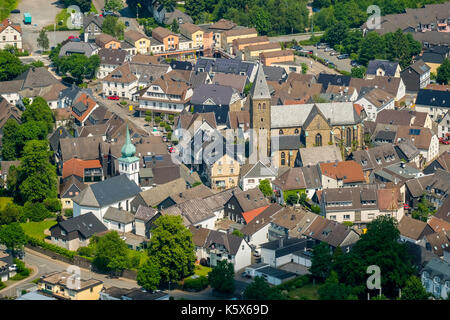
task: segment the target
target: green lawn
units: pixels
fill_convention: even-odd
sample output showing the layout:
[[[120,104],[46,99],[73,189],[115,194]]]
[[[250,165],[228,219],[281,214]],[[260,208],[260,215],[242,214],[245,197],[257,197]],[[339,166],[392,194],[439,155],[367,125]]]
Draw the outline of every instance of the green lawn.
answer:
[[[40,240],[44,240],[45,236],[43,231],[58,223],[54,220],[46,220],[48,221],[22,223],[21,225],[26,235]]]
[[[13,202],[13,198],[9,197],[0,197],[0,210],[3,210],[5,208],[8,203],[12,203]]]
[[[208,273],[212,271],[212,268],[204,266],[199,265],[195,265],[194,273],[199,276],[208,276]]]
[[[304,298],[306,298],[309,300],[317,300],[319,299],[318,290],[320,286],[318,285],[308,284],[304,286],[303,287],[292,290],[288,292],[288,296],[290,299],[297,300]]]

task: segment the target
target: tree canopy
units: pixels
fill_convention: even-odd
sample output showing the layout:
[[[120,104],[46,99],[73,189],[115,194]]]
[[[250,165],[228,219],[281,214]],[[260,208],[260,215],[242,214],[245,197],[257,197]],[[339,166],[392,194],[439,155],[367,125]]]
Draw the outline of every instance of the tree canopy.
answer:
[[[430,296],[430,295],[425,289],[422,284],[420,279],[419,278],[415,276],[411,276],[406,282],[405,286],[402,290],[402,294],[401,299],[404,300],[427,300]]]
[[[278,290],[271,287],[266,280],[262,277],[257,276],[250,285],[247,286],[244,292],[243,298],[246,300],[281,300],[284,298]]]
[[[102,30],[103,32],[119,39],[123,39],[125,26],[124,23],[119,20],[118,17],[112,16],[113,15],[109,15],[104,18],[104,21],[102,25]]]
[[[192,233],[183,225],[181,216],[173,216],[163,215],[155,221],[155,227],[152,232],[152,236],[148,248],[148,255],[155,258],[159,263],[159,267],[162,283],[180,280],[192,274],[194,270],[194,263],[196,259],[194,251],[194,245],[192,241]]]
[[[213,269],[208,275],[208,280],[212,288],[213,288],[219,292],[228,293],[233,293],[235,288],[234,271],[234,265],[226,260],[220,260],[217,264]]]
[[[309,270],[312,276],[317,279],[321,281],[325,280],[329,276],[331,268],[332,262],[332,257],[330,249],[326,243],[322,242],[314,247],[313,252],[313,256]]]
[[[153,291],[157,289],[160,283],[161,279],[159,267],[159,262],[155,258],[151,257],[139,268],[137,276],[137,283],[145,289],[149,291]]]
[[[116,231],[112,231],[101,237],[99,237],[95,245],[95,252],[94,257],[93,264],[98,270],[111,273],[116,274],[129,267],[130,263],[128,257],[128,248],[124,240],[121,239],[119,235]]]
[[[440,84],[448,84],[450,81],[450,62],[448,58],[445,58],[444,62],[437,68],[437,74],[436,81]]]
[[[12,80],[25,71],[29,68],[21,62],[19,58],[7,50],[0,50],[0,81],[7,81]]]
[[[107,0],[107,1],[105,4],[104,9],[108,11],[117,12],[123,9],[124,8],[123,1],[121,0]]]
[[[19,223],[15,222],[0,227],[0,242],[8,248],[8,249],[12,251],[13,256],[16,251],[21,249],[26,242],[26,236],[22,228]]]
[[[269,180],[268,179],[264,179],[260,181],[259,186],[260,191],[267,197],[271,197],[273,194],[273,192],[271,184]]]

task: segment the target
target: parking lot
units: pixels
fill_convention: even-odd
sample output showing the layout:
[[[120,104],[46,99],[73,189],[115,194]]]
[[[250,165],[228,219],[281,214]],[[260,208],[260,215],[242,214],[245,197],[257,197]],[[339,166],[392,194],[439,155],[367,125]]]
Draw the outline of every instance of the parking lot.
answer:
[[[342,70],[344,71],[351,72],[351,64],[350,66],[351,60],[349,59],[338,59],[337,56],[332,56],[331,57],[330,52],[325,52],[324,49],[318,49],[314,46],[302,46],[304,49],[308,50],[312,50],[314,55],[323,59],[327,59],[335,64],[338,70]]]

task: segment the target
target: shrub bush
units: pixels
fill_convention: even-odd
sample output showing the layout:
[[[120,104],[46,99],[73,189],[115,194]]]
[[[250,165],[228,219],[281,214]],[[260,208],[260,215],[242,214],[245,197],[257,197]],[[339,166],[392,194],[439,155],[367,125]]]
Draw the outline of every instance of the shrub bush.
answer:
[[[0,290],[6,287],[6,286],[1,280],[0,283]]]
[[[120,104],[124,106],[125,104],[126,106],[127,102],[123,100],[119,102],[121,103]]]
[[[55,198],[47,198],[43,202],[48,211],[53,212],[60,212],[62,208],[61,202],[59,199]]]
[[[37,222],[43,221],[43,220],[47,218],[52,217],[52,215],[44,204],[39,202],[35,203],[30,202],[26,202],[24,206],[24,216],[32,221]]]
[[[73,209],[65,209],[64,211],[64,215],[67,217],[73,217]]]
[[[93,257],[94,253],[94,249],[91,247],[87,246],[85,247],[80,247],[77,251],[78,255],[86,257]]]
[[[208,287],[208,281],[207,277],[203,276],[201,276],[199,277],[194,279],[190,278],[184,280],[183,286],[183,290],[201,291],[207,287]]]

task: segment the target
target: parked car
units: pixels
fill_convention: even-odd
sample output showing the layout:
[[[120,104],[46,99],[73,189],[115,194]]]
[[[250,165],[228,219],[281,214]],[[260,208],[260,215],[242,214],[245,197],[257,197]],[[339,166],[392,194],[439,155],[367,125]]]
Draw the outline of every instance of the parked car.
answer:
[[[330,56],[335,56],[339,54],[339,52],[335,51],[331,51],[330,54]]]
[[[120,100],[120,97],[116,95],[112,95],[114,96],[108,96],[107,99],[112,100]]]
[[[169,153],[174,153],[175,152],[175,148],[171,147],[169,148],[168,149]]]
[[[299,46],[295,45],[297,46],[293,46],[292,49],[297,51],[301,51],[303,48]]]
[[[333,51],[333,49],[329,47],[326,47],[324,50],[324,52],[329,52]]]
[[[17,265],[15,264],[13,264],[9,266],[9,271],[16,271],[17,269]]]
[[[317,43],[316,45],[317,49],[323,49],[327,47],[327,44],[323,43]]]
[[[163,142],[167,142],[168,140],[167,136],[163,136],[163,138],[162,136]]]
[[[75,36],[74,35],[70,35],[68,38],[68,40],[76,39],[75,38]]]
[[[450,140],[445,139],[441,137],[440,139],[439,137],[439,142],[445,145],[449,145],[450,144]]]
[[[354,67],[358,67],[359,65],[360,64],[356,61],[351,61],[351,66]]]
[[[130,25],[128,21],[125,21],[125,26],[127,27],[131,26]]]
[[[341,60],[341,59],[345,59],[349,58],[349,54],[342,54],[337,57],[337,58]]]
[[[9,13],[16,14],[20,13],[20,10],[19,9],[15,9],[13,10]]]

